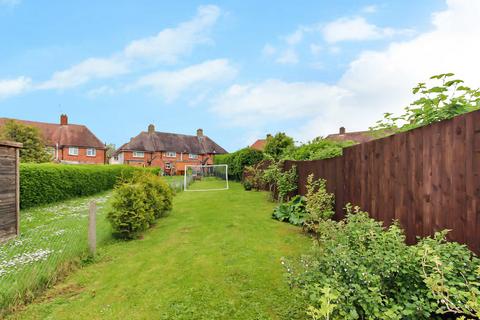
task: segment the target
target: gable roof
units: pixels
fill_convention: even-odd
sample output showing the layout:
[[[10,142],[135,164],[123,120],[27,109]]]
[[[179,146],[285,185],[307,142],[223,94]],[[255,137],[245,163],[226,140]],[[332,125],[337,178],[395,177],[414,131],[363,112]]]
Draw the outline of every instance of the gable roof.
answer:
[[[266,144],[267,140],[265,139],[259,139],[253,143],[250,147],[253,149],[261,151],[264,151]]]
[[[59,147],[67,146],[88,147],[93,147],[99,149],[105,149],[105,145],[84,125],[70,124],[63,125],[59,124],[39,122],[6,118],[0,118],[0,127],[5,125],[6,122],[10,120],[26,125],[35,127],[39,129],[40,133],[44,139],[47,146],[54,146],[58,143]]]
[[[337,141],[353,141],[358,143],[362,143],[371,141],[376,139],[376,137],[372,136],[371,132],[369,131],[359,131],[357,132],[349,132],[341,134],[340,133],[336,134],[332,134],[328,135],[325,139],[327,139]]]
[[[180,134],[160,132],[154,132],[142,132],[131,140],[131,141],[121,146],[117,151],[117,153],[123,151],[139,151],[150,152],[171,151],[181,153],[204,154],[212,153],[219,154],[224,154],[228,152],[208,137],[206,136],[196,136]]]

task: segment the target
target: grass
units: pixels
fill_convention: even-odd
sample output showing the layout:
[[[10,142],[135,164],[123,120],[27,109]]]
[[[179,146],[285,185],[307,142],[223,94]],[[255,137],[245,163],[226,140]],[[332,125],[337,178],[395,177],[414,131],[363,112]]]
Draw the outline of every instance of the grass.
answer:
[[[125,242],[117,242],[99,249],[99,262],[84,267],[50,290],[41,298],[18,313],[11,315],[10,319],[293,319],[303,317],[296,313],[293,294],[286,284],[281,263],[281,257],[296,256],[309,246],[309,239],[302,235],[298,228],[270,219],[274,204],[267,202],[267,193],[243,191],[240,184],[232,183],[229,191],[195,192],[184,192],[175,196],[173,213],[162,220],[140,240]]]
[[[100,243],[110,237],[111,232],[110,227],[105,218],[106,206],[110,193],[103,193],[96,196],[77,199],[21,211],[21,236],[0,245],[0,318],[3,310],[8,310],[9,307],[30,299],[38,292],[55,280],[60,270],[65,268],[73,262],[78,262],[78,258],[87,253],[87,228],[88,204],[92,199],[97,202],[98,211],[97,236]]]

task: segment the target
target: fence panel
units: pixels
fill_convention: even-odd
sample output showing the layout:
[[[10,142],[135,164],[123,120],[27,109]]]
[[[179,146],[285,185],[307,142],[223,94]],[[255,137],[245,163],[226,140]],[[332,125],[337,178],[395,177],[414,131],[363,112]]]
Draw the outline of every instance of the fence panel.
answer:
[[[480,253],[480,111],[475,111],[458,117],[413,130],[344,149],[343,156],[325,160],[305,161],[287,161],[286,168],[297,165],[299,177],[298,193],[305,195],[306,191],[306,181],[309,174],[314,173],[315,177],[326,179],[328,190],[334,193],[336,198],[336,220],[344,217],[343,207],[348,203],[359,206],[374,218],[390,225],[395,219],[405,228],[408,243],[414,243],[417,236],[427,236],[444,229],[450,229],[449,240],[465,243],[475,252]]]

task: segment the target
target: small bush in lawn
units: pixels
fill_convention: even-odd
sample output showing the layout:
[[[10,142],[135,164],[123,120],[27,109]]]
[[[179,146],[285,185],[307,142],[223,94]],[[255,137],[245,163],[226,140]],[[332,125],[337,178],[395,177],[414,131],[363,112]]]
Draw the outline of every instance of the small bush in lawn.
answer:
[[[157,219],[163,216],[172,209],[172,203],[173,193],[169,186],[159,177],[148,173],[139,173],[124,182],[115,189],[112,204],[112,208],[107,217],[112,225],[115,233],[122,238],[131,239],[138,237],[143,232],[149,228]]]
[[[153,212],[147,204],[148,199],[143,185],[139,183],[124,183],[115,189],[112,202],[112,210],[108,213],[107,218],[110,222],[113,228],[115,234],[122,238],[131,239],[138,237],[143,232],[148,229],[151,223],[155,220]]]
[[[251,191],[253,187],[252,183],[248,180],[247,180],[243,182],[243,186],[246,191]]]
[[[409,246],[405,244],[405,235],[396,223],[385,229],[381,223],[369,218],[367,213],[348,207],[346,220],[338,222],[330,220],[320,221],[318,225],[318,242],[314,242],[311,252],[296,263],[287,264],[287,270],[292,286],[299,289],[309,305],[306,313],[313,319],[447,319],[460,317],[471,319],[480,317],[480,260],[463,245],[445,241],[445,232],[437,233],[434,237],[421,240],[417,245]]]
[[[148,200],[146,204],[149,208],[147,209],[153,211],[155,219],[162,217],[168,213],[172,209],[173,191],[165,181],[161,179],[157,176],[148,173],[142,172],[143,173],[138,173],[133,177],[133,181],[142,185],[145,191]]]

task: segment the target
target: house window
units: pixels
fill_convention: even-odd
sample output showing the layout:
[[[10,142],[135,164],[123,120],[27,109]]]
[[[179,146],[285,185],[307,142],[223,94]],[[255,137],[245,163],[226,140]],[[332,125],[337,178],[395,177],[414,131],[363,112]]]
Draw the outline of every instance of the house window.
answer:
[[[94,148],[87,148],[87,150],[86,155],[90,157],[95,157],[96,155],[96,149]]]
[[[176,152],[174,152],[168,151],[170,152],[166,152],[166,157],[170,157],[175,158],[176,156]]]
[[[78,147],[69,147],[68,152],[69,155],[74,156],[78,156],[79,152]]]
[[[198,155],[196,154],[191,154],[190,152],[189,157],[191,159],[198,159]]]
[[[134,151],[133,153],[133,157],[138,158],[143,158],[144,156],[144,152],[142,151]]]
[[[165,169],[171,169],[171,163],[165,163]]]

